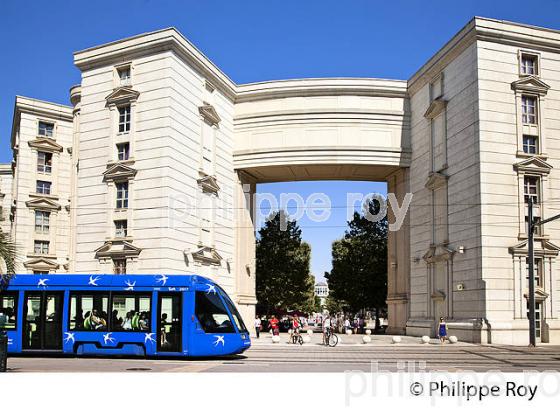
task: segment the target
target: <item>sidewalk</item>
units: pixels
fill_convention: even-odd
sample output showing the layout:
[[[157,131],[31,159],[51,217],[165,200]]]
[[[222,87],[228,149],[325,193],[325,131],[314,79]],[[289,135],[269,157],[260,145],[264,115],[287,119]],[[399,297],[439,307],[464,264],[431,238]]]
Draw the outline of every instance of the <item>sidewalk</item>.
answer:
[[[394,335],[370,335],[371,341],[365,345],[362,339],[365,335],[359,334],[346,335],[344,334],[337,334],[339,341],[338,346],[386,346],[390,345],[394,346],[411,345],[423,345],[420,337],[407,336],[401,335],[401,342],[397,344],[393,344],[392,339]],[[251,337],[251,342],[253,346],[261,346],[265,345],[280,346],[295,346],[288,342],[289,338],[289,333],[280,333],[280,343],[272,343],[272,336],[268,333],[261,333],[260,338]],[[323,340],[321,333],[313,333],[310,343],[304,343],[304,346],[311,346],[322,345]],[[429,344],[441,345],[439,339],[432,338]],[[465,345],[469,343],[459,342],[454,345]],[[301,334],[305,340],[306,333]],[[449,345],[449,341],[444,344]]]

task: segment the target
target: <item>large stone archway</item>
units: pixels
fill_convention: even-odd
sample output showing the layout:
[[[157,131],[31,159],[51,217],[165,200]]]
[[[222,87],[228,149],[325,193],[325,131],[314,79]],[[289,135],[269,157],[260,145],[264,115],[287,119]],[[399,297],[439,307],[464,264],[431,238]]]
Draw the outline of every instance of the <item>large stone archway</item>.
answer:
[[[407,133],[409,117],[406,96],[406,81],[354,79],[317,79],[270,82],[240,86],[240,96],[235,108],[234,125],[235,135],[233,160],[238,183],[236,198],[238,211],[236,232],[237,266],[237,299],[245,317],[249,319],[254,316],[255,292],[254,262],[255,258],[255,232],[251,199],[258,183],[312,180],[353,180],[386,181],[390,191],[401,201],[408,190],[408,168],[410,164],[410,141]],[[400,230],[389,234],[388,245],[388,286],[389,332],[404,333],[408,316],[409,269],[408,223],[406,219]]]

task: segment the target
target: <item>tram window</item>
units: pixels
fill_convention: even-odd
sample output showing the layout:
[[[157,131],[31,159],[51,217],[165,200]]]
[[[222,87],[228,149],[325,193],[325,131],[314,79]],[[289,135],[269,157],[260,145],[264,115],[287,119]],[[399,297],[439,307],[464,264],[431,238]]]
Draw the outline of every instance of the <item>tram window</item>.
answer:
[[[218,294],[198,291],[197,290],[195,300],[195,314],[204,332],[209,333],[235,333],[234,329],[228,314]]]
[[[247,332],[247,330],[243,321],[237,309],[233,303],[228,296],[224,293],[222,293],[222,296],[229,310],[232,315],[237,327],[240,332]]]
[[[0,329],[9,330],[15,330],[17,321],[17,296],[14,294],[4,293],[0,295]]]
[[[145,295],[140,295],[129,294],[125,295],[114,295],[112,298],[111,313],[111,331],[150,331],[151,326],[150,322],[151,314],[151,300],[149,296]]]
[[[106,331],[108,324],[108,294],[104,293],[96,293],[94,294],[71,294],[70,313],[70,322],[69,326],[70,330],[101,331]]]

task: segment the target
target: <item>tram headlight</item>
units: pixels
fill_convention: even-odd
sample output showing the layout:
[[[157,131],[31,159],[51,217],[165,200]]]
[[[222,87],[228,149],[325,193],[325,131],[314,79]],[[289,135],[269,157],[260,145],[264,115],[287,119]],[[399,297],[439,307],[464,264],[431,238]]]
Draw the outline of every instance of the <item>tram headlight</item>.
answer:
[[[241,335],[241,339],[244,340],[247,338],[247,335],[243,333]]]

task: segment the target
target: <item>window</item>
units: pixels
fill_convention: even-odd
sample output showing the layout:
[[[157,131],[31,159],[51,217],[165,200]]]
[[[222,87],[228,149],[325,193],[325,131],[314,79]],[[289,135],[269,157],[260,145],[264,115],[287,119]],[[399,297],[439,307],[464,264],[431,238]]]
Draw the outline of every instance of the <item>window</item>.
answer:
[[[50,195],[51,193],[51,182],[38,180],[36,184],[36,193],[41,194]]]
[[[535,302],[535,330],[536,336],[539,340],[541,336],[541,332],[542,310],[542,302]],[[529,317],[529,309],[530,311],[529,301],[527,301],[527,317]]]
[[[114,220],[115,228],[115,237],[120,238],[126,237],[128,233],[127,230],[127,220],[116,220],[115,222]]]
[[[209,333],[235,333],[235,331],[225,307],[217,293],[208,293],[197,290],[195,298],[195,314],[204,332]]]
[[[130,145],[127,141],[127,143],[123,143],[117,144],[118,160],[121,161],[128,160],[129,158],[130,149]]]
[[[529,154],[537,154],[538,152],[538,140],[536,136],[524,135],[523,136],[523,152]]]
[[[538,236],[542,234],[541,225],[539,225],[535,227],[535,231],[534,234]],[[525,219],[525,232],[527,233],[529,232],[528,227],[528,216],[526,216]],[[534,223],[536,223],[540,221],[542,219],[539,217],[533,217]]]
[[[3,292],[0,295],[0,329],[9,330],[15,330],[17,322],[17,293]]]
[[[522,98],[522,122],[525,124],[537,124],[537,101],[536,97],[528,96],[523,95]]]
[[[540,258],[534,258],[534,273],[535,287],[541,287],[542,285],[542,259]],[[529,287],[529,258],[526,258],[526,271],[527,287]]]
[[[227,307],[231,314],[234,320],[239,331],[240,332],[247,332],[247,330],[241,316],[236,308],[234,304],[227,295],[223,292],[221,292],[222,297],[226,303]]]
[[[35,212],[35,231],[36,233],[45,234],[49,233],[50,221],[50,212],[37,210]]]
[[[535,203],[539,203],[539,178],[532,176],[524,176],[524,199],[527,204],[531,199]]]
[[[104,331],[108,330],[108,304],[109,296],[107,293],[98,292],[91,294],[81,294],[71,293],[70,298],[70,307],[69,330]]]
[[[128,208],[128,182],[121,182],[116,184],[117,195],[116,198],[116,208],[119,209]]]
[[[52,153],[49,153],[40,151],[38,152],[37,171],[39,172],[49,174],[52,172]]]
[[[130,66],[125,66],[117,69],[119,80],[121,86],[126,86],[130,85],[131,73],[131,71]]]
[[[38,240],[34,241],[34,253],[37,254],[49,254],[49,241],[36,241]]]
[[[113,273],[116,274],[126,274],[127,268],[126,259],[113,259]]]
[[[130,131],[131,115],[131,106],[129,105],[125,105],[127,106],[122,106],[118,108],[119,114],[119,133],[128,132]]]
[[[521,74],[528,75],[538,75],[537,59],[537,55],[523,54],[521,56]]]
[[[138,331],[149,332],[151,328],[150,320],[151,318],[151,299],[149,295],[128,295],[113,295],[111,307],[111,331]]]
[[[38,127],[38,135],[41,136],[51,138],[53,137],[54,125],[54,124],[41,121],[40,120]]]

